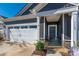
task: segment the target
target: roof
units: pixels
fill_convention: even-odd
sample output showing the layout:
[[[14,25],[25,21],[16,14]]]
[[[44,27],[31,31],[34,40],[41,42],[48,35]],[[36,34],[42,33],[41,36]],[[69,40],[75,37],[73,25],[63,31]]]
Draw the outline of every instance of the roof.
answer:
[[[26,15],[22,15],[24,11],[25,12],[25,11],[30,11],[28,10],[33,4],[29,4],[27,7],[23,8],[21,12],[19,12],[19,14],[17,14],[17,17],[9,18],[8,19],[3,19],[3,21],[5,21],[5,22],[16,21],[16,20],[24,20],[25,19],[26,20],[26,19],[31,19],[31,18],[34,18],[37,17],[34,14],[31,13]],[[38,11],[42,10],[44,7],[48,5],[48,3],[40,3],[33,8],[32,11],[33,12],[33,9],[38,13],[38,15],[44,15],[42,14],[43,12],[42,13]],[[52,11],[49,11],[52,12]],[[48,11],[47,11],[48,12]],[[44,12],[45,13],[45,12]],[[21,16],[20,15],[21,15]]]
[[[20,16],[30,14],[33,9],[34,9],[38,12],[39,11],[45,6],[48,4],[46,3],[31,3],[33,4],[29,4],[22,9],[16,16]]]
[[[30,3],[26,5],[16,16],[20,16],[22,14],[27,10],[28,10],[29,6],[30,8],[33,3]]]

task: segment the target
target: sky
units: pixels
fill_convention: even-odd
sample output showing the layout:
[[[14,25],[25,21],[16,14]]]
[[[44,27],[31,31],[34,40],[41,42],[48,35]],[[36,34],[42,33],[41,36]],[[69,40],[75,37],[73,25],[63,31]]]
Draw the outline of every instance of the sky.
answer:
[[[17,13],[26,5],[28,4],[24,3],[0,3],[0,15],[8,18],[12,18],[12,17],[16,16]]]

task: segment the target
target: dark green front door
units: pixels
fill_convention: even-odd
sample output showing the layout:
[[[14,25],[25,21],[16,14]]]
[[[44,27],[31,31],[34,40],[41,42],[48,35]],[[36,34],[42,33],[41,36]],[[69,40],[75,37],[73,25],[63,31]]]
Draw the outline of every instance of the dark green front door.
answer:
[[[59,46],[59,42],[60,43],[57,37],[57,26],[55,25],[49,25],[48,29],[49,33],[48,45],[51,46]]]

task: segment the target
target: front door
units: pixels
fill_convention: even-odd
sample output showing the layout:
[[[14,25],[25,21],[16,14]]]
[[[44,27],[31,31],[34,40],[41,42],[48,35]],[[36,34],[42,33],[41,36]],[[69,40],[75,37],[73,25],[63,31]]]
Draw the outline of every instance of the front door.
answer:
[[[57,37],[57,25],[48,25],[48,45],[51,46],[58,46],[59,44]]]

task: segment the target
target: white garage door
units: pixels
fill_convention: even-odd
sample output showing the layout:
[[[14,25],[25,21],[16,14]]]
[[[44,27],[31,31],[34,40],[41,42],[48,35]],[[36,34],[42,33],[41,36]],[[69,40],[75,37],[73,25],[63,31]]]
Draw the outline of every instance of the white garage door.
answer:
[[[37,31],[37,27],[35,26],[31,26],[28,28],[24,27],[20,28],[16,28],[10,29],[10,37],[11,41],[15,41],[22,42],[22,41],[33,42],[37,40],[38,40]]]

